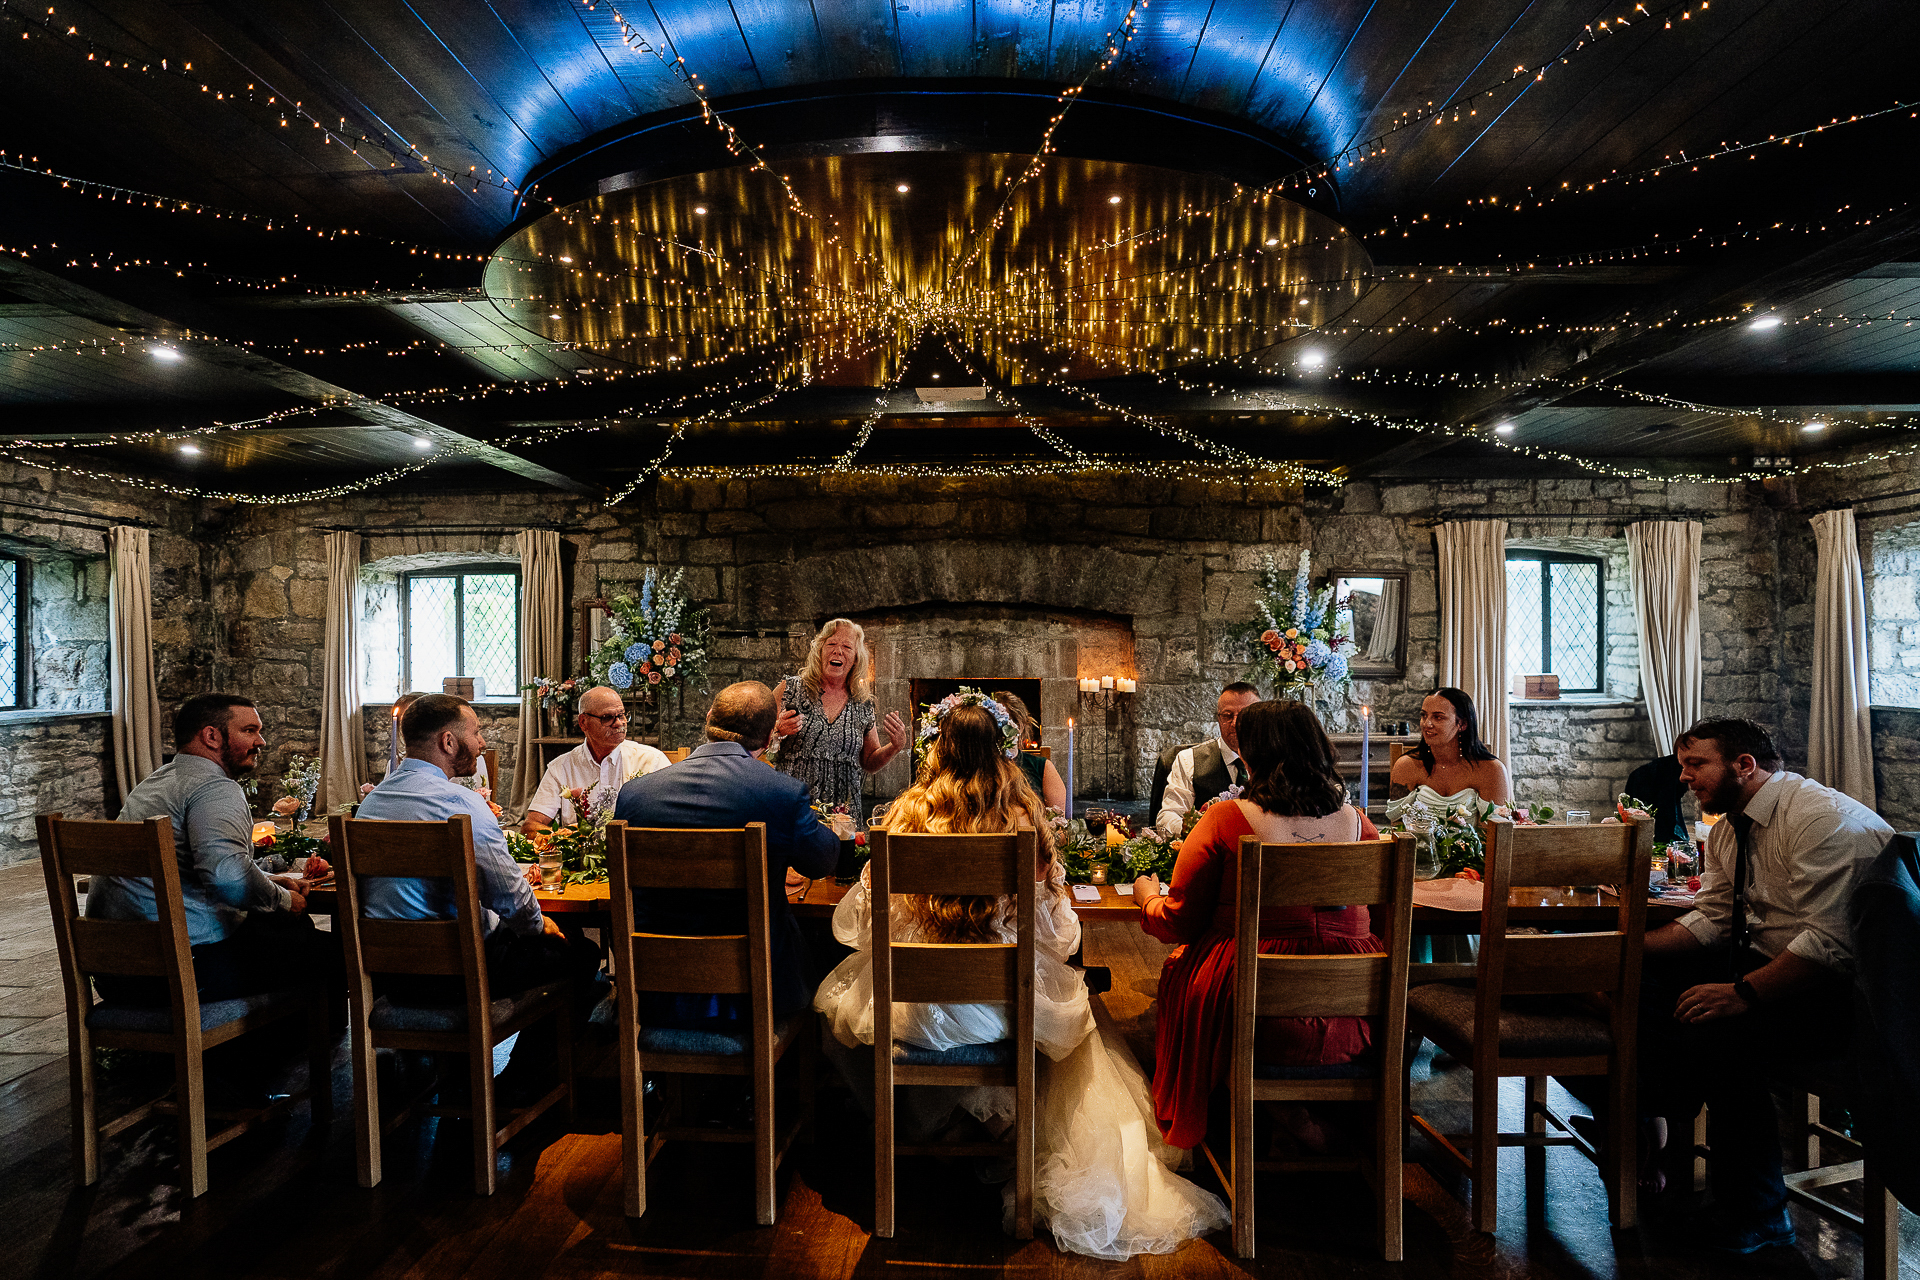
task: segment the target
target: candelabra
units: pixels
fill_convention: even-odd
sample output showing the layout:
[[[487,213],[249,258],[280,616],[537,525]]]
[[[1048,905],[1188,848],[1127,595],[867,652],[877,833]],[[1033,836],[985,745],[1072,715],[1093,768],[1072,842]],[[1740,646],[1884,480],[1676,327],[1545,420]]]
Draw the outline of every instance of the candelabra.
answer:
[[[1103,712],[1105,732],[1102,748],[1103,764],[1103,788],[1102,803],[1115,802],[1113,781],[1112,749],[1114,738],[1118,735],[1122,718],[1122,699],[1135,693],[1138,684],[1133,678],[1105,676],[1096,678],[1080,678],[1079,691],[1083,700],[1092,700]]]

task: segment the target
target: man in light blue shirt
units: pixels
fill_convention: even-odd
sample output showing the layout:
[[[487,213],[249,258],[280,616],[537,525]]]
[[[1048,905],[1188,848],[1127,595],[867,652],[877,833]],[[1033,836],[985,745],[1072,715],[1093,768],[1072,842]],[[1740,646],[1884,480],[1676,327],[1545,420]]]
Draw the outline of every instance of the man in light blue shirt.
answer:
[[[414,700],[399,723],[408,756],[360,803],[358,819],[440,822],[463,813],[470,816],[478,895],[483,912],[489,984],[495,999],[561,979],[572,980],[582,1015],[589,1008],[601,959],[599,948],[583,937],[566,935],[540,908],[522,867],[511,858],[505,834],[485,799],[452,780],[473,775],[485,746],[476,714],[463,698],[433,693]],[[378,919],[449,919],[457,916],[449,882],[443,879],[368,877],[361,885],[363,916]],[[377,980],[381,994],[398,1005],[456,1006],[465,1000],[460,979],[391,974]],[[508,1070],[516,1076],[543,1069],[552,1059],[553,1024],[544,1020],[521,1035]]]
[[[129,791],[118,819],[126,822],[166,816],[172,823],[185,914],[200,999],[207,1003],[315,981],[327,982],[329,993],[341,990],[340,954],[329,936],[315,930],[305,913],[304,883],[299,877],[262,874],[253,859],[252,814],[237,778],[252,770],[264,746],[263,723],[251,700],[232,694],[202,694],[182,705],[173,722],[176,755]],[[85,914],[94,919],[156,920],[154,887],[147,878],[96,877],[87,898]],[[104,1000],[145,1005],[167,1004],[169,997],[163,979],[102,975],[95,982]]]

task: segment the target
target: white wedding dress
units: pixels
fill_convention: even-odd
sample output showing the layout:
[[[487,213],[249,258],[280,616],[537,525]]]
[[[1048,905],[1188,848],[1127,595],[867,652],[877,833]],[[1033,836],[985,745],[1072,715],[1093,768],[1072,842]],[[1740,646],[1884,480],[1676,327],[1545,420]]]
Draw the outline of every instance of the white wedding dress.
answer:
[[[1231,1217],[1220,1199],[1173,1172],[1187,1154],[1166,1144],[1157,1130],[1145,1077],[1118,1035],[1098,1033],[1082,975],[1064,963],[1078,945],[1081,928],[1057,862],[1036,913],[1035,1041],[1042,1054],[1037,1081],[1035,1218],[1049,1227],[1061,1249],[1117,1262],[1140,1253],[1170,1253],[1188,1240],[1228,1225]],[[855,950],[819,987],[814,1007],[829,1018],[836,1040],[849,1047],[873,1042],[870,888],[865,872],[835,910],[834,935]],[[1003,1004],[895,1004],[895,1039],[937,1051],[1007,1039],[1012,1029]],[[904,1089],[902,1105],[914,1105],[905,1095],[929,1096],[943,1113],[956,1104],[983,1120],[1013,1118],[1013,1090],[1002,1085],[956,1090]],[[993,925],[999,941],[1016,941],[1012,899],[1002,899]],[[925,941],[909,913],[897,910],[891,915],[895,942]],[[1005,1226],[1012,1230],[1012,1183],[1005,1190]]]

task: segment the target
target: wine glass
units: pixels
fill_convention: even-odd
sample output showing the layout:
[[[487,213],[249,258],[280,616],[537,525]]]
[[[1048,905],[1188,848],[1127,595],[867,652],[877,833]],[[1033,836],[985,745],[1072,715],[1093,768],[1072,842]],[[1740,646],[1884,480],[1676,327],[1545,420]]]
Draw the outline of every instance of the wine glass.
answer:
[[[873,830],[884,829],[887,815],[890,809],[890,802],[882,802],[874,805],[869,818],[869,828]]]
[[[1086,810],[1084,816],[1089,835],[1097,837],[1104,835],[1110,816],[1109,812],[1103,808],[1094,807]]]

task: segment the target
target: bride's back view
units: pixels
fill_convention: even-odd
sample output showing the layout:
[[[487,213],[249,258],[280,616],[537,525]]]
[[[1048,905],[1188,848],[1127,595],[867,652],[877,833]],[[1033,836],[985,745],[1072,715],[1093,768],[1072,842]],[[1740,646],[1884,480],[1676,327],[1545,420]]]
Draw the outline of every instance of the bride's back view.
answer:
[[[938,727],[916,783],[892,805],[885,824],[889,833],[1002,833],[1030,827],[1039,833],[1039,901],[1036,913],[1036,1043],[1044,1055],[1038,1083],[1036,1220],[1048,1226],[1063,1249],[1116,1260],[1144,1252],[1165,1252],[1228,1221],[1222,1202],[1167,1170],[1184,1154],[1163,1144],[1153,1126],[1144,1078],[1122,1042],[1096,1033],[1084,980],[1065,962],[1079,944],[1080,927],[1051,847],[1043,805],[1014,761],[1019,736],[1003,708],[976,691],[964,689],[934,709]],[[848,1048],[873,1042],[870,881],[865,875],[835,910],[834,934],[855,951],[820,987],[814,1006],[828,1017],[837,1043]],[[1013,899],[1004,896],[896,897],[889,913],[894,942],[1014,942]],[[1006,1006],[990,1004],[894,1005],[895,1038],[933,1051],[1004,1040],[1010,1032]],[[996,1086],[961,1089],[917,1087],[901,1090],[904,1116],[926,1131],[938,1131],[958,1107],[993,1128],[1012,1121],[1012,1089]],[[860,1055],[834,1055],[846,1066]]]

